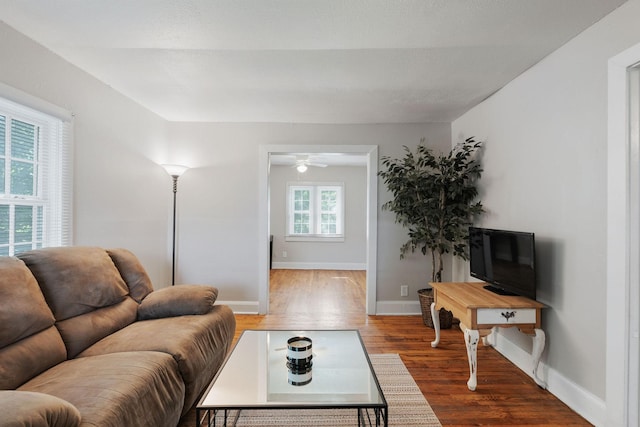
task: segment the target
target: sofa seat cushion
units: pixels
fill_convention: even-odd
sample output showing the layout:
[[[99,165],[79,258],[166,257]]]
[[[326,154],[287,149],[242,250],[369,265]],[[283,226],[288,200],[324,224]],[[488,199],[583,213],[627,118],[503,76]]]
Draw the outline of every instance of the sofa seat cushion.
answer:
[[[195,402],[199,395],[212,379],[224,360],[233,340],[236,322],[232,311],[227,305],[214,306],[209,313],[202,315],[194,315],[138,321],[104,338],[78,355],[79,358],[117,352],[143,350],[159,351],[172,355],[178,364],[181,375],[186,386],[184,412],[188,410]]]
[[[77,408],[68,402],[59,398],[47,394],[32,392],[9,390],[0,390],[0,412],[4,420],[10,420],[9,424],[2,423],[3,426],[20,427],[75,427],[80,425],[81,419],[81,415]]]
[[[175,360],[165,353],[155,352],[123,352],[69,360],[57,365],[19,387],[19,391],[30,391],[48,394],[67,401],[78,409],[82,417],[82,426],[118,427],[174,427],[179,423],[184,395],[184,385],[180,377]]]

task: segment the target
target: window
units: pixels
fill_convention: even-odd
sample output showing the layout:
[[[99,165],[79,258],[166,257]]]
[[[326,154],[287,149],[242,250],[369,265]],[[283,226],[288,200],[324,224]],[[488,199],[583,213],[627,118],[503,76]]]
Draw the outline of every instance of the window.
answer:
[[[25,251],[50,246],[59,246],[70,243],[70,196],[71,192],[69,162],[70,123],[4,99],[0,97],[0,256],[12,256]]]
[[[288,184],[287,195],[288,206],[287,211],[287,241],[301,240],[344,241],[343,225],[344,221],[344,185],[340,183],[296,183]]]

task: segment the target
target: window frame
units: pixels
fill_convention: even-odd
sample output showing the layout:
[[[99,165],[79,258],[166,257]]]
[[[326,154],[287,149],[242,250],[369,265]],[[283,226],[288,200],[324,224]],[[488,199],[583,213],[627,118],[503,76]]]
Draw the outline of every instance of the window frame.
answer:
[[[286,188],[286,208],[285,241],[297,242],[344,242],[345,238],[345,186],[343,182],[288,182]],[[310,190],[310,205],[308,210],[310,217],[310,233],[295,233],[294,227],[296,222],[294,220],[296,212],[307,212],[307,210],[301,210],[295,211],[294,192],[297,190]],[[322,219],[322,203],[321,196],[323,191],[337,191],[336,233],[321,233]]]
[[[0,254],[12,256],[24,251],[51,246],[63,246],[71,243],[71,197],[72,191],[71,168],[71,119],[67,120],[30,107],[24,103],[5,98],[0,95],[0,115],[5,117],[4,128],[4,151],[0,154],[0,161],[4,166],[2,181],[3,186],[0,190],[0,206],[7,208],[1,214],[8,213],[8,217],[0,218],[2,222],[8,226],[7,232],[0,244]],[[33,155],[33,159],[28,161],[33,165],[33,194],[11,194],[12,183],[11,168],[12,161],[24,162],[28,160],[15,155],[12,151],[12,125],[15,120],[34,126],[37,130]],[[16,211],[23,207],[31,207],[30,239],[21,241],[16,226]]]

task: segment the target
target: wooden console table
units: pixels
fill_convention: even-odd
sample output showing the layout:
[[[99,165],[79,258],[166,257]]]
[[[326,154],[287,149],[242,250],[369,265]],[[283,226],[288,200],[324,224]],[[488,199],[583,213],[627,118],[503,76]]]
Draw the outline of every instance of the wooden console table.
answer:
[[[481,332],[485,335],[490,334],[483,339],[484,344],[495,345],[496,332],[498,327],[516,327],[526,334],[533,335],[532,362],[532,375],[538,385],[545,387],[545,383],[537,377],[538,364],[545,345],[545,335],[541,327],[541,310],[545,305],[525,297],[500,295],[485,289],[485,283],[479,282],[468,282],[442,283],[434,282],[430,284],[434,291],[434,301],[431,306],[431,311],[435,332],[435,340],[430,344],[436,348],[440,340],[439,308],[444,308],[452,312],[454,317],[460,319],[460,327],[464,333],[470,369],[470,377],[467,383],[469,390],[474,391],[477,385],[477,347]]]

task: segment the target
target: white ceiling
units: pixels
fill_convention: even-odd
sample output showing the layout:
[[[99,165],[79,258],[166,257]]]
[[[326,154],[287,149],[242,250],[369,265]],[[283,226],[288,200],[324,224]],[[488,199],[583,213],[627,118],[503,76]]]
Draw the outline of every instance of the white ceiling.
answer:
[[[624,0],[197,0],[0,0],[0,19],[147,108],[170,121],[322,123],[399,123],[452,121],[621,4]]]

